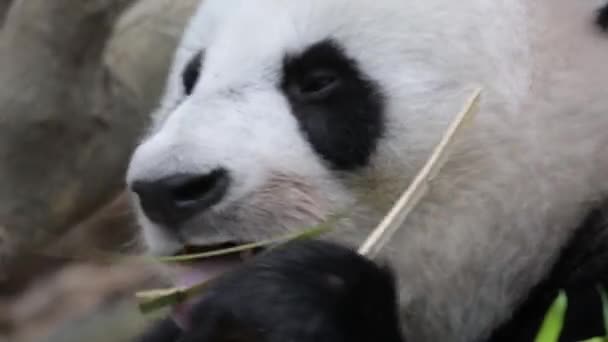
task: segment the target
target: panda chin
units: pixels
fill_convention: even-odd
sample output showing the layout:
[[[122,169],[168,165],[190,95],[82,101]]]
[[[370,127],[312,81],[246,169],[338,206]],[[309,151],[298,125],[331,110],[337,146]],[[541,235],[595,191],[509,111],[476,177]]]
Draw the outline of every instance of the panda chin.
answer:
[[[198,261],[185,262],[173,267],[170,274],[173,285],[180,288],[188,288],[211,280],[238,267],[246,261],[254,257],[258,251],[245,251],[245,252],[213,257]],[[186,330],[190,328],[190,315],[193,307],[201,298],[201,296],[196,296],[186,301],[174,306],[172,312],[172,317],[181,329]],[[175,255],[194,254],[230,247],[236,245],[232,243],[204,247],[194,246],[188,246]]]

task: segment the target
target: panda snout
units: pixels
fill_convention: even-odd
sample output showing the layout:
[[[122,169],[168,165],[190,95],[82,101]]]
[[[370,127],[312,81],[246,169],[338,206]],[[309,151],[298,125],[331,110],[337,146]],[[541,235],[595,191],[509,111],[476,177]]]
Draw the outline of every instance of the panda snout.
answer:
[[[183,223],[197,214],[207,210],[222,200],[227,193],[230,183],[230,177],[228,171],[222,168],[217,168],[208,173],[202,174],[178,174],[151,181],[134,180],[130,187],[132,192],[136,194],[139,199],[140,205],[145,215],[153,222],[169,227],[176,227]]]

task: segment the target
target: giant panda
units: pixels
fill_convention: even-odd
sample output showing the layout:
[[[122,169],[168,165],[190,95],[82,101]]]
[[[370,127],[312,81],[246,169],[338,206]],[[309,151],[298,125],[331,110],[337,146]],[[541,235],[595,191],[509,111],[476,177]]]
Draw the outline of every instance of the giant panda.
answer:
[[[339,221],[333,231],[317,240],[292,242],[273,249],[165,267],[166,275],[179,287],[214,278],[202,296],[175,307],[173,318],[162,321],[141,339],[145,341],[297,341],[424,341],[532,341],[545,312],[559,290],[566,290],[570,302],[562,341],[575,341],[603,334],[597,287],[608,280],[608,237],[605,200],[608,183],[608,39],[605,2],[597,1],[543,0],[533,1],[439,0],[204,0],[192,17],[176,53],[164,97],[144,138],[133,154],[126,177],[144,241],[152,255],[165,256],[219,248],[281,236],[304,229],[348,208],[348,218]],[[472,90],[479,85],[483,90],[479,113],[453,147],[450,157],[422,200],[377,259],[370,260],[355,251],[410,182]]]

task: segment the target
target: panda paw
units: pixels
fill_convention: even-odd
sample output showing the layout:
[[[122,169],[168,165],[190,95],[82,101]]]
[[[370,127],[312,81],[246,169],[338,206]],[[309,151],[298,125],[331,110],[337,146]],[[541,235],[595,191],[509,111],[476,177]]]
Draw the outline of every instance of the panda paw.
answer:
[[[402,342],[399,329],[395,283],[391,272],[360,256],[352,250],[330,243],[318,241],[300,241],[291,243],[259,256],[239,269],[219,279],[206,291],[205,295],[193,309],[191,316],[191,329],[182,333],[177,342],[283,342],[287,341],[302,342],[368,342],[373,341]]]

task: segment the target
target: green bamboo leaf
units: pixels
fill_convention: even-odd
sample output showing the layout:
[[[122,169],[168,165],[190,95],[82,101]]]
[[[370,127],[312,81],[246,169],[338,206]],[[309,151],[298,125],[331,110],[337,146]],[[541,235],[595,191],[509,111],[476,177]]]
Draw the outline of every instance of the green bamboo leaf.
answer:
[[[592,338],[587,340],[581,341],[584,342],[604,342],[608,341],[606,338],[600,337],[594,337],[596,338]]]
[[[136,297],[139,309],[144,315],[166,307],[178,304],[202,292],[210,284],[211,280],[194,285],[193,287],[179,288],[159,289],[137,292]]]
[[[534,342],[558,342],[562,330],[567,307],[567,296],[562,290],[555,301],[554,301],[545,317],[540,330]]]

